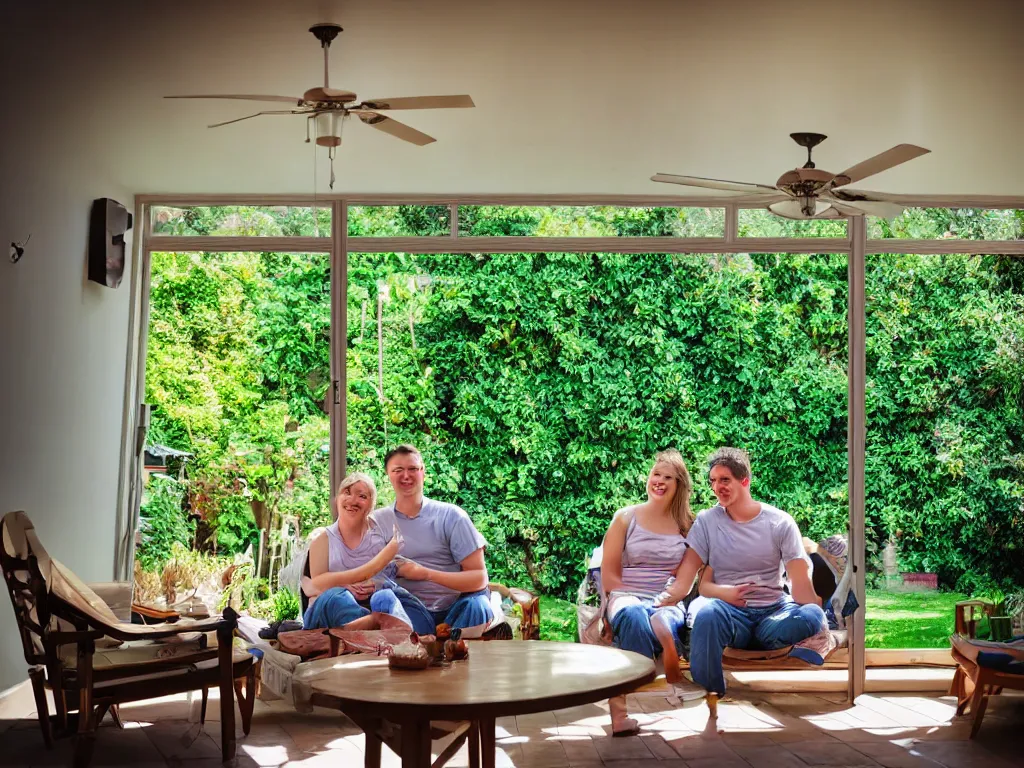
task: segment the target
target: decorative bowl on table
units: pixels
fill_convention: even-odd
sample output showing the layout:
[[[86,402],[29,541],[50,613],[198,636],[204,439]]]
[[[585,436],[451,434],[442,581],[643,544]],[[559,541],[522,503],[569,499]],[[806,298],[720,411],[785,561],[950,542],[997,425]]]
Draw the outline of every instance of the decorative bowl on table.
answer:
[[[409,639],[398,644],[388,647],[387,652],[389,667],[393,669],[412,670],[423,670],[433,662],[433,658],[424,644],[420,643],[418,637],[414,632]]]
[[[425,669],[431,664],[432,660],[429,656],[415,657],[411,657],[391,655],[388,659],[389,668],[401,670],[421,670]]]

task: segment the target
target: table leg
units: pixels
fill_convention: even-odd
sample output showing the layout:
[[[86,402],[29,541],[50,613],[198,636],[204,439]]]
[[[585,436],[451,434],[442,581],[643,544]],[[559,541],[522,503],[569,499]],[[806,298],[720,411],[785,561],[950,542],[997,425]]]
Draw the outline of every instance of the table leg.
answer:
[[[480,752],[479,721],[472,721],[467,737],[467,745],[469,756],[469,768],[480,768]]]
[[[431,768],[431,744],[430,725],[428,720],[409,720],[401,722],[401,755],[403,768]]]
[[[477,723],[479,734],[479,741],[481,760],[480,764],[482,768],[494,768],[495,764],[496,756],[495,717],[481,719]]]
[[[381,762],[382,741],[380,737],[380,730],[382,726],[382,722],[378,719],[370,719],[361,724],[365,734],[364,765],[365,768],[380,768]]]

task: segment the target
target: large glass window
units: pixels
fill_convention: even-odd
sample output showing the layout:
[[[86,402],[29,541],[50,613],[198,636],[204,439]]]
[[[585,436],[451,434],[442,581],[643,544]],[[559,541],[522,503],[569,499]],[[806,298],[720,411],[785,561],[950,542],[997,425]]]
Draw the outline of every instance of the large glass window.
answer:
[[[694,509],[712,505],[702,460],[723,443],[746,447],[754,460],[754,496],[793,513],[805,536],[817,540],[847,531],[847,256],[838,254],[495,253],[490,252],[427,254],[385,252],[369,238],[403,238],[401,247],[434,250],[439,238],[536,237],[531,246],[493,244],[493,248],[543,248],[544,238],[589,238],[580,245],[608,252],[621,237],[700,237],[694,249],[749,247],[727,239],[725,207],[457,204],[457,232],[453,232],[452,204],[347,204],[349,245],[346,282],[348,336],[333,342],[345,355],[347,391],[335,390],[329,352],[341,318],[331,316],[330,256],[289,251],[330,246],[331,206],[147,206],[152,235],[189,237],[192,253],[152,252],[144,402],[153,403],[138,562],[158,568],[161,553],[203,550],[235,556],[251,545],[261,574],[272,576],[291,551],[290,538],[330,519],[329,471],[366,470],[378,479],[383,504],[392,494],[380,466],[385,451],[402,441],[424,450],[427,493],[465,506],[488,539],[491,577],[550,597],[572,597],[585,559],[617,507],[643,499],[643,479],[654,452],[670,445],[681,449],[695,478]],[[1024,279],[1019,257],[887,255],[867,257],[867,446],[868,647],[946,647],[954,601],[965,596],[1003,596],[1024,573],[1019,553],[1024,486],[1021,376]],[[892,222],[868,218],[868,238],[893,240],[892,250],[923,250],[909,239],[1009,240],[1024,237],[1023,210],[911,209]],[[793,250],[834,246],[815,237],[850,242],[848,220],[790,221],[762,209],[736,209],[738,238],[794,239]],[[572,616],[572,606],[548,601],[545,610]],[[347,467],[330,451],[345,437]],[[239,237],[237,253],[201,253],[230,246]],[[912,591],[934,581],[939,591]]]
[[[1019,257],[881,254],[867,257],[867,411],[866,508],[868,555],[868,644],[883,647],[948,647],[956,600],[984,596],[998,602],[1024,579],[1024,398],[1020,363],[1024,358],[1024,266]]]

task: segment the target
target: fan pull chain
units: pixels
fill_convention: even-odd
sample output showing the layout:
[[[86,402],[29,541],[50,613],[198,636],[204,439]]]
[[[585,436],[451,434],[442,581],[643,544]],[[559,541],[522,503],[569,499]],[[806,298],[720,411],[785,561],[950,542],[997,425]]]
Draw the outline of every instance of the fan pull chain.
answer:
[[[313,167],[313,206],[314,226],[315,236],[319,237],[319,224],[316,205],[317,185],[317,154],[316,150],[317,146],[314,142],[312,149]],[[307,121],[307,135],[309,130],[309,123],[310,117]],[[314,133],[316,133],[316,126],[314,120]]]
[[[329,184],[330,189],[333,190],[335,181],[336,180],[334,168],[334,162],[336,154],[336,150],[333,146],[328,149],[328,153],[330,164],[330,168],[331,170]]]

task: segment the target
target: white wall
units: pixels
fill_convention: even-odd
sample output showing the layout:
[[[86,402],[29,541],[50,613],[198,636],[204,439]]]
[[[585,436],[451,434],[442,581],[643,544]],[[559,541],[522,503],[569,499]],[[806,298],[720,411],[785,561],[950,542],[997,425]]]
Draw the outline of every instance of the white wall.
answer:
[[[0,263],[0,510],[28,509],[52,553],[89,580],[110,579],[130,286],[109,290],[83,279],[90,200],[109,195],[131,206],[133,194],[145,192],[311,192],[313,157],[301,117],[266,117],[210,131],[205,124],[246,114],[247,103],[164,101],[164,93],[247,92],[298,95],[322,79],[321,51],[306,27],[320,20],[338,21],[347,29],[333,48],[332,86],[350,88],[365,97],[469,92],[479,106],[474,110],[408,113],[407,122],[438,137],[438,143],[418,149],[359,124],[349,124],[338,166],[338,191],[665,193],[647,178],[657,170],[771,183],[803,158],[787,133],[809,129],[831,135],[816,155],[819,166],[836,171],[899,142],[928,146],[934,152],[863,186],[897,192],[1024,195],[1024,144],[1020,137],[1024,4],[1013,0],[875,0],[855,3],[772,2],[524,0],[513,2],[379,0],[356,2],[253,0],[64,3],[6,3],[0,11],[2,92],[0,241],[32,239],[21,264]],[[0,608],[0,689],[24,676],[10,607]],[[326,191],[325,166],[320,163],[320,190]]]

